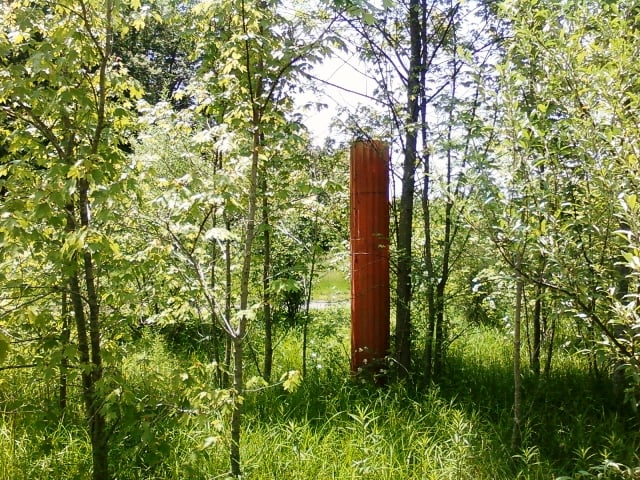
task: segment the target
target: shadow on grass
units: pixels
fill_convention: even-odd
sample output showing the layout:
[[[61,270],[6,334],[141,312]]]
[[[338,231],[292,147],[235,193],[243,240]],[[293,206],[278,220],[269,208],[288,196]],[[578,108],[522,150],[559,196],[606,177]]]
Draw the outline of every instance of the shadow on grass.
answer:
[[[333,363],[311,371],[299,389],[291,394],[274,388],[247,402],[247,414],[260,424],[293,423],[306,426],[320,436],[329,435],[336,429],[350,429],[358,412],[366,410],[379,426],[381,434],[397,439],[393,444],[404,445],[404,439],[425,436],[424,448],[437,464],[450,457],[452,462],[463,461],[468,478],[504,478],[551,479],[565,475],[573,475],[577,478],[593,478],[577,472],[590,470],[608,460],[635,467],[639,464],[640,438],[637,419],[631,411],[613,400],[611,381],[595,379],[580,362],[560,360],[559,366],[547,378],[525,373],[523,406],[524,420],[522,448],[512,452],[510,446],[513,410],[513,375],[511,371],[509,345],[499,338],[490,347],[485,336],[480,336],[450,352],[446,373],[436,385],[424,390],[412,384],[402,385],[392,384],[382,388],[359,384],[348,376],[348,357],[334,356]],[[394,454],[410,457],[419,453],[412,447],[407,447]],[[632,478],[614,475],[597,478]],[[444,474],[442,465],[433,471]]]
[[[640,435],[638,417],[629,406],[621,403],[614,395],[614,385],[609,378],[597,378],[589,372],[583,360],[564,352],[559,354],[558,364],[548,376],[537,376],[525,369],[523,376],[523,427],[521,452],[513,452],[515,460],[523,460],[523,452],[535,452],[535,461],[546,464],[557,474],[574,475],[608,460],[634,467],[640,465]],[[459,347],[447,360],[447,372],[438,382],[440,395],[466,411],[476,412],[485,420],[493,425],[505,446],[510,446],[512,425],[514,388],[510,352],[503,349],[500,355],[470,355]],[[623,477],[597,477],[602,478],[627,478]]]

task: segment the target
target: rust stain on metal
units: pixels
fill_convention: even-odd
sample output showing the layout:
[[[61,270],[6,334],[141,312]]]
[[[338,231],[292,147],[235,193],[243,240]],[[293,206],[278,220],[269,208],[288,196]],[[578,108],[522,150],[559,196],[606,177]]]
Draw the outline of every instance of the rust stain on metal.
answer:
[[[379,370],[389,350],[390,312],[389,267],[389,150],[385,143],[377,141],[355,142],[351,147],[350,184],[351,215],[350,219],[351,261],[351,368],[354,373],[364,370]]]

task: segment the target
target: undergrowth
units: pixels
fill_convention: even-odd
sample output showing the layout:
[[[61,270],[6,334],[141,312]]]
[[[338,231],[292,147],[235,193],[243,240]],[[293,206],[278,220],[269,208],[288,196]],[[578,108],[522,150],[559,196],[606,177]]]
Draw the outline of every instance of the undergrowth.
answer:
[[[559,351],[550,376],[537,378],[527,374],[524,379],[526,420],[522,449],[510,451],[512,391],[509,339],[499,331],[480,328],[457,341],[449,350],[446,374],[436,384],[424,389],[400,382],[378,388],[351,380],[348,370],[348,337],[344,311],[319,312],[311,328],[307,376],[295,392],[287,392],[279,385],[258,388],[246,394],[242,453],[246,479],[528,479],[639,478],[638,427],[631,415],[607,402],[607,388],[590,377],[582,358]],[[156,479],[223,479],[228,470],[227,445],[228,396],[211,386],[215,368],[194,354],[179,354],[167,347],[161,336],[149,331],[130,349],[117,376],[120,386],[110,398],[111,461],[114,478],[121,480]],[[90,450],[80,411],[70,408],[61,419],[55,408],[55,389],[45,382],[33,381],[28,371],[0,372],[0,480],[86,479],[90,466]],[[294,331],[278,345],[276,363],[281,372],[301,367],[298,334]],[[76,386],[69,405],[80,405]],[[186,399],[199,397],[199,404]]]

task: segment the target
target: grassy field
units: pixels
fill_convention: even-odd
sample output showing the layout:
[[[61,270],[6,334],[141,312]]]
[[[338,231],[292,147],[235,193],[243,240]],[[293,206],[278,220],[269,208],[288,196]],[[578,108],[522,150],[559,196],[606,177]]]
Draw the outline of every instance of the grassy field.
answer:
[[[314,285],[312,295],[314,301],[329,302],[341,302],[348,301],[350,297],[350,281],[346,273],[337,269],[329,269],[320,274]]]
[[[559,351],[551,377],[542,380],[526,376],[524,448],[510,451],[512,382],[508,336],[499,331],[479,327],[451,345],[446,380],[426,390],[401,383],[378,388],[353,382],[348,373],[348,321],[346,310],[330,309],[316,312],[311,327],[308,374],[296,391],[287,393],[280,385],[268,387],[252,382],[246,395],[242,451],[246,479],[401,479],[546,479],[569,478],[638,479],[640,474],[630,469],[639,465],[640,432],[631,414],[608,402],[605,386],[589,378],[582,357]],[[129,347],[121,370],[113,379],[116,394],[108,408],[113,431],[111,438],[111,466],[117,479],[223,479],[227,470],[228,407],[225,394],[211,386],[213,368],[198,354],[179,354],[167,347],[162,336],[150,331]],[[78,407],[69,409],[61,420],[55,407],[55,382],[32,379],[28,370],[0,371],[0,480],[85,479],[90,468],[90,451]],[[300,368],[300,337],[295,330],[278,345],[275,378],[292,368]],[[73,389],[73,404],[78,405],[77,389]]]

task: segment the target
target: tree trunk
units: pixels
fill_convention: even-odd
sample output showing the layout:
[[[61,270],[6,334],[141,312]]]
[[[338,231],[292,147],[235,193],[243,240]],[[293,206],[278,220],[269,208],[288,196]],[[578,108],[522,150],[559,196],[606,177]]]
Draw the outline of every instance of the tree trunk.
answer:
[[[231,435],[230,456],[231,474],[237,478],[241,478],[241,454],[240,450],[242,413],[242,400],[241,398],[244,385],[243,380],[243,339],[240,337],[235,337],[232,342],[233,346],[234,363],[233,376],[233,388],[232,392],[233,408],[231,423]]]
[[[232,286],[231,243],[230,239],[226,239],[224,244],[225,246],[225,307],[224,312],[226,318],[230,320],[232,316]],[[224,387],[228,387],[230,384],[231,361],[233,349],[233,345],[231,337],[227,334],[225,337],[225,350],[224,363],[222,373],[221,383]],[[231,222],[225,213],[225,228],[230,231],[231,227]]]
[[[444,300],[445,287],[444,282],[440,281],[436,289],[436,297],[435,301],[436,311],[435,337],[434,342],[433,375],[437,379],[442,373],[444,361],[444,342],[445,338],[444,313],[444,308],[445,298]]]
[[[544,376],[547,377],[551,374],[552,362],[554,347],[555,336],[556,328],[556,320],[554,316],[551,321],[551,324],[545,335],[548,335],[547,342],[547,353],[544,370]]]
[[[96,387],[102,379],[103,371],[101,346],[100,303],[96,285],[95,272],[91,251],[85,247],[82,257],[83,261],[84,285],[89,314],[90,368],[89,372],[83,372],[83,377],[88,377],[87,382],[83,381],[83,393],[86,403],[92,450],[93,468],[92,480],[109,480],[108,439],[106,428],[106,420],[101,410],[103,399]],[[106,117],[107,89],[108,91],[107,71],[112,61],[113,33],[113,17],[115,6],[114,0],[105,0],[105,37],[99,69],[99,85],[96,109],[96,125],[93,132],[90,150],[92,155],[98,155],[99,149],[103,140],[102,135],[107,126]],[[77,185],[78,191],[78,211],[81,227],[87,231],[90,227],[89,181],[85,178],[80,178]],[[76,314],[78,324],[84,323],[85,318],[79,289],[77,273],[74,273],[76,298],[73,302],[74,308],[80,310]],[[82,318],[78,317],[80,311]]]
[[[629,293],[629,278],[633,273],[627,262],[621,254],[616,266],[617,284],[615,294],[616,300],[622,304],[629,301],[628,295]],[[625,377],[625,362],[619,358],[614,364],[612,373],[613,387],[613,395],[619,405],[625,402],[625,391],[628,385],[627,379]],[[623,322],[618,322],[613,325],[614,335],[618,338],[627,338],[631,336],[631,332],[628,332]],[[620,230],[625,231],[630,231],[629,223],[623,220],[620,225]]]
[[[269,207],[267,193],[267,181],[265,172],[262,182],[262,222],[264,246],[263,280],[263,316],[265,330],[263,375],[265,380],[269,382],[271,377],[273,361],[273,324],[270,289],[271,277],[271,237],[269,213]]]
[[[422,65],[421,57],[422,49],[420,17],[421,7],[419,0],[410,0],[409,5],[410,46],[410,56],[409,75],[407,85],[407,104],[408,116],[405,134],[405,146],[397,239],[397,272],[396,295],[396,339],[395,350],[396,360],[399,366],[398,373],[401,377],[407,376],[411,366],[411,319],[412,283],[411,279],[412,263],[412,246],[413,212],[415,185],[415,173],[417,154],[417,124],[419,120],[419,108],[421,96],[421,85],[420,81]]]
[[[513,343],[514,347],[513,364],[514,386],[513,428],[511,442],[511,447],[514,451],[520,448],[522,434],[521,430],[522,422],[522,383],[521,360],[521,320],[522,314],[523,280],[518,277],[516,285],[516,299],[514,317],[514,332]]]
[[[210,336],[212,344],[212,351],[214,359],[218,366],[216,373],[216,380],[219,388],[225,388],[228,386],[227,375],[229,365],[226,354],[227,350],[222,351],[229,334],[222,328],[220,328],[220,320],[218,316],[218,309],[215,304],[216,300],[214,294],[211,297],[213,303],[210,307]],[[224,260],[223,268],[225,272],[230,262],[229,253],[227,250],[228,239],[222,244],[212,238],[211,243],[211,258],[212,256],[210,279],[210,288],[213,293],[219,281],[218,272],[220,260]],[[216,150],[213,157],[212,166],[212,174],[214,177],[222,167],[223,156],[220,150]],[[223,313],[228,321],[230,319],[230,284],[224,284],[229,290],[225,290],[225,298],[229,294],[229,306],[226,301]],[[215,207],[212,211],[212,228],[216,228],[220,220]],[[226,220],[226,216],[223,209],[221,219],[224,223],[225,228],[229,231],[230,226]],[[225,274],[225,280],[230,280]],[[228,305],[229,311],[226,310]]]
[[[447,202],[445,209],[445,233],[443,241],[442,262],[441,270],[437,275],[435,272],[433,259],[431,222],[429,194],[430,190],[429,166],[427,158],[424,188],[422,198],[423,218],[425,233],[424,251],[427,274],[429,280],[439,275],[440,279],[434,287],[430,282],[427,288],[427,300],[429,311],[427,333],[425,348],[424,374],[426,383],[442,374],[445,354],[444,345],[446,336],[445,319],[445,296],[450,270],[451,247],[454,235],[453,231],[452,202]],[[452,175],[452,163],[449,155],[447,171],[447,185],[450,190]],[[448,190],[449,196],[453,193]]]
[[[453,226],[453,198],[458,195],[452,191],[453,170],[452,165],[452,149],[448,146],[447,155],[446,184],[446,198],[444,232],[441,269],[440,273],[435,274],[430,202],[431,188],[431,158],[429,154],[424,155],[424,184],[421,198],[425,236],[424,245],[424,258],[428,283],[427,292],[427,300],[429,311],[426,343],[425,345],[424,380],[427,385],[433,378],[441,375],[443,370],[445,349],[444,344],[446,336],[445,319],[445,295],[450,269],[450,254],[454,235]],[[427,115],[427,103],[423,94],[420,104],[421,119],[423,123],[421,130],[423,146],[428,144]],[[424,48],[420,80],[421,89],[425,89],[426,79],[426,69],[429,61]],[[455,122],[454,117],[454,109],[451,108],[449,125],[447,131],[447,144],[452,145],[453,130]],[[426,13],[427,7],[423,0],[422,7],[422,18],[423,28],[421,32],[423,48],[427,41],[424,26],[427,22]],[[457,68],[455,68],[456,62],[454,56],[454,66],[451,79],[451,99],[456,97]],[[444,35],[449,32],[457,6],[450,14],[449,22]],[[434,288],[433,282],[436,278],[440,278]]]
[[[261,133],[260,129],[262,118],[262,113],[254,98],[252,123],[253,127],[252,158],[249,178],[250,182],[249,191],[249,203],[243,255],[243,263],[240,280],[240,309],[243,313],[248,308],[249,286],[251,267],[252,252],[255,234],[255,220],[257,205],[258,175],[259,161],[261,146]],[[234,369],[233,382],[234,406],[231,423],[231,442],[230,455],[231,473],[234,477],[241,478],[241,463],[240,450],[242,411],[242,403],[241,398],[244,386],[243,377],[243,345],[248,319],[246,314],[241,314],[236,334],[233,340],[234,352]],[[259,87],[255,98],[260,98],[262,93]]]
[[[313,281],[315,273],[317,252],[317,233],[318,213],[317,210],[314,220],[314,233],[312,245],[311,266],[310,265],[309,279],[307,283],[303,329],[302,361],[302,373],[304,379],[307,373],[307,358],[308,336],[308,327],[310,316],[310,306],[312,293]]]
[[[433,286],[430,283],[427,287],[426,295],[428,312],[427,313],[427,329],[425,337],[425,346],[423,364],[423,382],[427,387],[433,379],[433,355],[434,339],[436,320],[435,295]]]
[[[450,270],[450,256],[452,241],[452,213],[453,203],[448,200],[445,209],[445,235],[443,241],[443,246],[442,263],[440,275],[440,279],[435,290],[436,295],[435,302],[436,314],[435,337],[434,377],[440,376],[443,370],[445,350],[444,349],[444,344],[446,336],[445,319],[445,296]],[[452,171],[451,156],[449,151],[447,166],[447,192],[450,198],[452,194],[451,189]]]
[[[211,349],[212,360],[218,365],[216,373],[216,380],[219,387],[224,389],[224,371],[226,367],[223,356],[221,344],[227,335],[219,326],[219,318],[217,317],[216,308],[211,308],[209,318],[210,324],[206,330],[206,335],[208,336]],[[214,260],[211,267],[210,285],[211,291],[214,291],[217,281],[216,272],[217,256],[217,248],[216,244],[212,242],[211,249],[214,256]]]
[[[67,373],[69,366],[69,360],[66,354],[66,347],[69,345],[71,332],[69,318],[68,297],[67,292],[62,292],[61,310],[62,328],[60,341],[62,350],[60,365],[59,380],[59,402],[60,416],[64,415],[67,405],[68,394],[67,391]]]
[[[539,284],[536,288],[536,295],[532,320],[533,324],[533,346],[531,354],[531,366],[533,373],[537,376],[539,376],[541,372],[541,365],[540,358],[541,354],[542,334],[542,288]]]
[[[99,303],[96,289],[93,262],[90,250],[85,250],[82,255],[85,293],[81,291],[78,267],[78,255],[74,256],[71,273],[69,278],[70,296],[73,307],[78,339],[79,362],[81,370],[82,386],[82,395],[85,405],[85,413],[91,441],[93,465],[92,480],[109,480],[108,455],[108,447],[106,427],[106,422],[100,408],[102,402],[96,387],[102,377],[101,334],[99,319]],[[84,228],[89,228],[88,182],[81,178],[78,182],[79,198],[78,207],[80,219],[80,225]],[[67,206],[67,232],[74,232],[78,230],[78,224],[75,217],[76,211],[73,204]],[[85,298],[89,309],[88,322],[84,309],[83,298]]]
[[[91,252],[86,249],[83,254],[84,276],[84,281],[89,312],[89,334],[91,349],[92,403],[90,411],[91,438],[93,459],[93,480],[105,480],[109,478],[108,461],[108,450],[106,426],[105,418],[101,411],[102,399],[95,387],[100,381],[103,373],[101,343],[100,308],[94,272],[94,267]],[[86,178],[78,181],[79,199],[79,210],[82,228],[89,228],[90,224],[88,191],[89,187]]]
[[[78,339],[78,348],[82,382],[82,395],[85,406],[85,414],[89,431],[92,450],[93,470],[91,479],[96,480],[109,480],[108,459],[108,449],[105,420],[100,410],[101,403],[96,391],[96,383],[101,377],[101,369],[97,368],[92,358],[96,358],[90,346],[91,342],[87,330],[87,320],[84,310],[78,275],[75,271],[69,279],[70,295],[72,301]]]
[[[431,221],[430,196],[431,189],[430,166],[430,157],[426,156],[424,166],[424,183],[421,198],[424,232],[425,237],[424,240],[423,252],[427,279],[426,294],[427,306],[428,310],[427,317],[427,329],[425,341],[424,365],[423,380],[427,387],[433,379],[434,371],[434,347],[437,318],[436,295],[436,290],[433,280],[435,277],[435,272],[433,258]],[[426,139],[426,131],[423,135]]]
[[[452,107],[449,114],[449,124],[447,130],[447,141],[448,145],[446,153],[446,197],[444,227],[444,237],[442,243],[442,251],[441,270],[439,274],[439,280],[435,289],[436,297],[434,302],[436,310],[434,372],[434,376],[438,377],[442,374],[445,354],[444,344],[446,336],[445,315],[445,296],[450,270],[451,249],[455,233],[453,226],[453,215],[454,199],[458,196],[460,183],[453,189],[453,154],[451,145],[453,144],[453,131],[455,123],[454,111]],[[456,54],[454,48],[453,69],[450,82],[451,92],[451,98],[456,98],[458,72]],[[457,7],[451,11],[447,31],[451,27]],[[453,38],[454,46],[457,46],[457,37],[454,29]],[[432,252],[430,253],[430,265],[433,270]],[[430,169],[424,173],[430,179],[431,173]],[[427,199],[426,208],[429,209],[428,196],[427,192]],[[432,247],[431,240],[428,247]],[[431,230],[429,225],[429,234]]]

